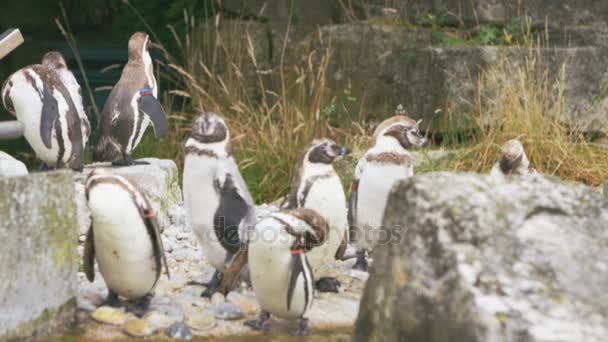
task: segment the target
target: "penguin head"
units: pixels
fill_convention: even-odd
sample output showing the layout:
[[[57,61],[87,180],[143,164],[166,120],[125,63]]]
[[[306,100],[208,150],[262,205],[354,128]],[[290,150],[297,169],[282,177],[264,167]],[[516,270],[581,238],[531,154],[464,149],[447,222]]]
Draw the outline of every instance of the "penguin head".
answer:
[[[228,143],[229,139],[229,132],[225,122],[218,114],[211,112],[202,112],[195,121],[192,128],[191,137],[192,138],[201,143],[209,144],[214,143]]]
[[[402,148],[407,149],[411,148],[413,146],[417,146],[424,147],[428,145],[428,140],[420,134],[418,122],[408,117],[399,115],[390,118],[381,123],[376,129],[374,133],[374,139],[377,144],[382,143],[384,141],[396,140]]]
[[[149,37],[147,33],[141,32],[136,32],[130,37],[128,45],[128,58],[130,61],[141,60],[143,59],[144,54],[148,53],[149,41]]]
[[[42,65],[50,69],[56,70],[59,69],[67,68],[67,65],[65,60],[61,53],[60,53],[56,51],[51,51],[44,54],[42,60]]]
[[[520,141],[516,139],[512,139],[503,144],[501,151],[501,158],[499,162],[500,169],[504,174],[509,175],[517,173],[519,169],[527,170],[529,167],[529,162],[525,153],[523,146]]]
[[[304,157],[305,158],[305,162],[315,164],[330,164],[339,157],[347,155],[351,152],[348,148],[344,147],[337,144],[331,139],[320,139],[312,142],[312,144],[307,147]]]

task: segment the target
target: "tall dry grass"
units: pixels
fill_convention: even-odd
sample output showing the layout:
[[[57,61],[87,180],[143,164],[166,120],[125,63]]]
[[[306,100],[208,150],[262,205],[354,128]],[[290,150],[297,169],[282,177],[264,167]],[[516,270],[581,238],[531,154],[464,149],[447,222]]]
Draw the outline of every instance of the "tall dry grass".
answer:
[[[590,142],[586,136],[588,122],[576,121],[568,116],[565,106],[565,92],[570,62],[566,61],[559,67],[559,71],[552,76],[545,62],[540,48],[522,50],[528,53],[521,64],[506,57],[494,66],[483,72],[477,81],[477,93],[473,117],[477,127],[468,148],[450,167],[450,169],[479,172],[487,172],[496,161],[502,144],[511,138],[519,138],[523,143],[532,166],[542,173],[554,175],[566,180],[573,180],[596,186],[605,182],[608,171],[608,149]]]
[[[183,145],[189,134],[191,124],[200,111],[212,111],[221,114],[226,120],[230,128],[236,159],[255,199],[260,202],[271,201],[286,193],[302,150],[313,139],[325,136],[347,145],[360,144],[358,137],[364,140],[366,135],[350,133],[364,130],[356,125],[347,132],[331,126],[329,118],[324,111],[330,100],[326,94],[327,71],[332,55],[331,38],[318,33],[314,38],[314,44],[297,48],[297,53],[287,53],[291,21],[287,25],[275,63],[260,60],[264,54],[256,39],[254,29],[259,30],[256,22],[226,21],[219,15],[212,20],[197,24],[195,18],[185,15],[186,32],[181,36],[170,26],[180,55],[172,56],[162,44],[157,46],[164,54],[167,61],[162,73],[173,85],[165,100],[170,103],[179,97],[183,108],[170,113],[168,136],[158,143],[153,142],[151,137],[146,137],[135,156],[148,154],[175,159],[180,169],[183,161]]]

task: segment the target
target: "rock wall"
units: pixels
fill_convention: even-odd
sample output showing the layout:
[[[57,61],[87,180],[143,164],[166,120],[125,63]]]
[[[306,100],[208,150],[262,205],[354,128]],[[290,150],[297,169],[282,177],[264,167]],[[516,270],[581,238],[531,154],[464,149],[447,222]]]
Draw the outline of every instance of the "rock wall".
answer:
[[[398,185],[390,197],[384,220],[385,231],[394,243],[379,246],[374,253],[374,264],[363,296],[355,330],[354,341],[605,341],[608,334],[608,258],[608,203],[599,191],[580,185],[569,185],[537,175],[520,178],[506,179],[466,174],[435,173],[415,177]]]
[[[530,50],[500,45],[490,46],[478,41],[464,41],[455,32],[479,33],[481,26],[490,27],[496,35],[502,36],[505,29],[516,21],[522,26],[524,16],[530,18],[532,32],[530,38],[535,41],[540,37],[543,48],[539,52],[551,78],[566,64],[565,119],[590,130],[601,130],[607,123],[608,74],[605,69],[608,50],[608,2],[598,1],[541,0],[519,1],[479,0],[443,0],[423,1],[372,0],[368,1],[343,1],[344,7],[337,1],[295,2],[287,52],[288,66],[298,61],[306,65],[309,52],[318,48],[318,29],[332,41],[332,59],[328,72],[326,103],[333,98],[343,120],[364,119],[378,121],[392,115],[400,103],[411,117],[424,119],[423,127],[434,132],[444,132],[452,129],[455,122],[461,122],[474,105],[479,73],[505,59],[517,64],[529,56]],[[256,50],[261,50],[270,68],[278,65],[285,27],[289,17],[289,2],[278,0],[228,0],[221,3],[225,11],[258,21],[258,25],[249,27]],[[257,75],[253,73],[252,88],[256,89]],[[265,63],[259,70],[268,70]]]
[[[54,328],[73,321],[76,302],[75,298],[77,283],[76,274],[78,266],[77,245],[77,222],[72,172],[60,171],[0,179],[0,240],[2,244],[0,251],[0,340],[7,338],[19,338],[46,333]]]

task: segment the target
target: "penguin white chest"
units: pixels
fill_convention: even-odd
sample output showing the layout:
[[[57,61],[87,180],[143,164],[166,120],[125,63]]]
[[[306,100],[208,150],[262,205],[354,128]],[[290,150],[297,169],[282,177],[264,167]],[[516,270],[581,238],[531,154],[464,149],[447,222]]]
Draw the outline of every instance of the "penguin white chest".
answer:
[[[226,252],[220,243],[215,232],[214,225],[214,218],[216,210],[219,206],[220,200],[215,188],[214,183],[218,166],[221,161],[213,157],[194,155],[187,155],[185,159],[183,179],[183,186],[184,202],[192,228],[202,249],[203,254],[213,267],[224,272],[226,265]]]
[[[369,163],[360,177],[359,182],[357,200],[357,216],[355,219],[355,226],[358,231],[358,238],[355,242],[356,247],[368,249],[374,246],[376,242],[378,233],[377,230],[381,227],[385,209],[389,195],[394,185],[399,181],[408,178],[411,173],[404,166],[396,165],[386,165],[374,163]]]
[[[43,142],[40,131],[43,103],[41,98],[41,94],[26,78],[25,73],[27,72],[29,77],[33,78],[40,89],[43,87],[41,79],[32,70],[26,70],[15,73],[11,78],[13,85],[10,91],[10,97],[15,109],[17,118],[24,126],[24,136],[38,157],[49,166],[55,166],[57,162],[59,151],[59,147],[55,130],[52,131],[52,141],[50,150]],[[67,106],[64,100],[60,102],[60,113],[62,113],[61,109],[65,110]]]
[[[309,291],[310,298],[312,298],[312,286],[307,284],[303,277],[297,280],[292,297],[291,305],[289,309],[287,299],[292,255],[289,248],[293,244],[294,238],[283,230],[273,218],[267,218],[257,223],[254,238],[250,241],[248,253],[248,260],[252,285],[256,298],[263,309],[278,317],[291,320],[300,318],[306,312],[308,305],[305,291]]]
[[[109,289],[121,296],[130,299],[139,298],[151,292],[157,280],[157,269],[151,237],[130,194],[120,186],[115,184],[99,184],[90,191],[88,204],[92,214],[95,253],[99,269]]]
[[[339,178],[336,174],[327,178],[323,178],[315,181],[311,187],[305,200],[303,207],[315,210],[328,221],[330,229],[328,237],[324,244],[316,248],[307,253],[308,258],[314,273],[315,279],[327,275],[324,270],[329,263],[333,263],[335,259],[335,254],[339,247],[344,236],[347,226],[347,211],[345,194]]]

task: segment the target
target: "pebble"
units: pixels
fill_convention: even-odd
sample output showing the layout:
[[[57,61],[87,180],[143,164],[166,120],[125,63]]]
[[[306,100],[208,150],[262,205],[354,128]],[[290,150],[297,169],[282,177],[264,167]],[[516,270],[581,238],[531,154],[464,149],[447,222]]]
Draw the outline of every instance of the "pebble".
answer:
[[[171,318],[175,321],[182,321],[184,317],[184,313],[182,308],[179,304],[175,303],[174,304],[173,301],[169,304],[167,304],[155,306],[151,306],[151,310],[155,311]]]
[[[152,328],[157,329],[164,329],[176,322],[176,318],[165,315],[155,311],[151,311],[145,315],[144,319]]]
[[[175,322],[177,323],[174,323],[165,330],[166,335],[171,338],[184,340],[188,340],[192,339],[193,335],[189,328],[184,323],[180,322]]]
[[[146,321],[141,319],[134,319],[126,322],[123,327],[124,332],[131,336],[138,337],[142,337],[147,336],[154,333],[155,329]]]
[[[218,306],[214,309],[214,316],[219,319],[226,320],[234,320],[239,319],[244,317],[244,313],[240,306],[232,303],[225,303]]]
[[[94,311],[91,315],[93,319],[99,322],[116,325],[121,325],[125,323],[126,319],[126,315],[120,310],[110,307],[106,306],[102,306]]]
[[[228,294],[227,299],[230,302],[235,304],[239,306],[243,312],[247,315],[256,314],[259,310],[259,306],[257,302],[254,298],[243,295],[233,291]]]
[[[77,308],[81,310],[89,311],[94,311],[96,308],[96,306],[89,300],[83,297],[79,297],[77,301]]]
[[[217,292],[213,294],[211,298],[211,302],[212,304],[217,306],[218,305],[225,303],[225,297],[221,293]]]
[[[187,326],[196,331],[203,331],[208,330],[212,328],[217,324],[213,316],[206,314],[198,314],[200,315],[190,316],[186,322]]]

